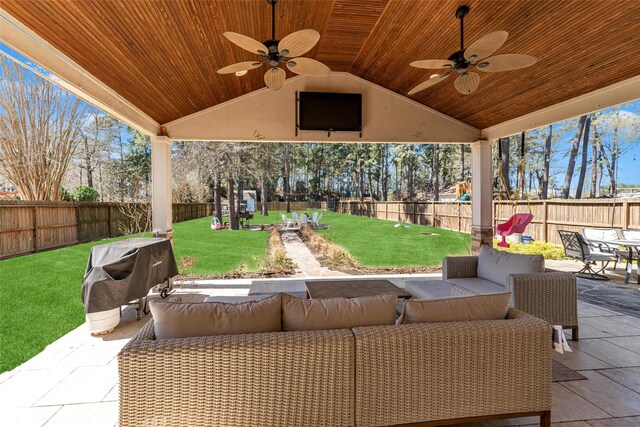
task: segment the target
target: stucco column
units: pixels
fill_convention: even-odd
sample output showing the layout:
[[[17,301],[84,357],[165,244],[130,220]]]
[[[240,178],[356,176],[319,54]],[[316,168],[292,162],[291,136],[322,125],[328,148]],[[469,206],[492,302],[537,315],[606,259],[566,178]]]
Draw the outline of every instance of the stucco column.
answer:
[[[472,218],[471,241],[471,248],[472,254],[477,254],[481,245],[493,246],[493,236],[494,238],[492,203],[493,205],[492,176],[492,146],[490,141],[484,140],[480,140],[471,145],[472,157]]]
[[[152,203],[152,230],[155,237],[165,237],[171,239],[173,235],[172,224],[172,180],[171,157],[171,141],[169,137],[163,136],[151,136],[151,143]]]

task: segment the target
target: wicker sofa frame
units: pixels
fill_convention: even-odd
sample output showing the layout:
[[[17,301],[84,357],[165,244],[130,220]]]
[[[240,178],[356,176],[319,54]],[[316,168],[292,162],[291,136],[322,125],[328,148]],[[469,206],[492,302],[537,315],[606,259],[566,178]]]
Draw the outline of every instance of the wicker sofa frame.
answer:
[[[543,273],[519,274],[511,274],[504,290],[512,293],[512,307],[547,321],[553,325],[560,325],[565,329],[572,329],[572,340],[579,341],[579,332],[577,308],[577,284],[575,276],[571,273],[563,272],[545,272]],[[443,280],[459,278],[477,278],[478,256],[455,256],[443,258]],[[477,294],[473,289],[456,284],[456,290],[469,295]]]
[[[300,332],[285,332],[155,340],[152,320],[123,348],[118,357],[120,403],[119,426],[317,426],[442,425],[491,419],[537,415],[543,427],[550,427],[551,391],[551,328],[546,322],[516,310],[509,309],[507,320],[418,324]]]

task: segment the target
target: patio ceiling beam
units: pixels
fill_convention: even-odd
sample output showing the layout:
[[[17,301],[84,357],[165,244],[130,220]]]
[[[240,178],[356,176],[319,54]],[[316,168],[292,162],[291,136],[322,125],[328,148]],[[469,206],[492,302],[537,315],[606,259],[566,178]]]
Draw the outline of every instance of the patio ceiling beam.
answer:
[[[558,103],[537,111],[532,112],[514,119],[483,129],[482,136],[489,140],[494,140],[544,126],[576,117],[606,108],[640,99],[640,76],[636,76],[589,93]]]
[[[44,72],[26,64],[22,64],[44,78],[72,93],[81,99],[109,114],[144,134],[152,136],[160,133],[160,124],[122,97],[108,86],[27,28],[5,11],[0,8],[0,41],[21,55],[49,72]]]

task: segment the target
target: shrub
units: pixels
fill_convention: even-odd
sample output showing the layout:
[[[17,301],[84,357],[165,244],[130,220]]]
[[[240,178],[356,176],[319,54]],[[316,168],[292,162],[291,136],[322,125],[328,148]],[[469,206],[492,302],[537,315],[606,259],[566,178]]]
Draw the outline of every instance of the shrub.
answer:
[[[69,202],[74,200],[74,197],[72,193],[68,191],[65,187],[62,187],[60,191],[61,195],[61,200]]]
[[[564,251],[562,247],[545,242],[533,241],[529,244],[517,243],[510,243],[510,248],[504,248],[497,246],[497,239],[494,245],[494,247],[499,250],[503,250],[511,253],[524,254],[539,254],[543,255],[545,259],[560,260],[564,259]]]
[[[97,201],[100,199],[100,195],[96,189],[92,187],[84,185],[79,185],[81,186],[76,187],[73,193],[73,197],[76,201],[91,202]]]

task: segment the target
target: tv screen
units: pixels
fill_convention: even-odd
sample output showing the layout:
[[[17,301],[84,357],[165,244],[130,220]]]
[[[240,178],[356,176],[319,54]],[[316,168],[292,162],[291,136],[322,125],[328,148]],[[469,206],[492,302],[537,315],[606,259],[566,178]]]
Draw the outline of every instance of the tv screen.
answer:
[[[304,130],[337,131],[362,131],[362,94],[342,93],[310,92],[300,92],[299,115],[299,129]]]

